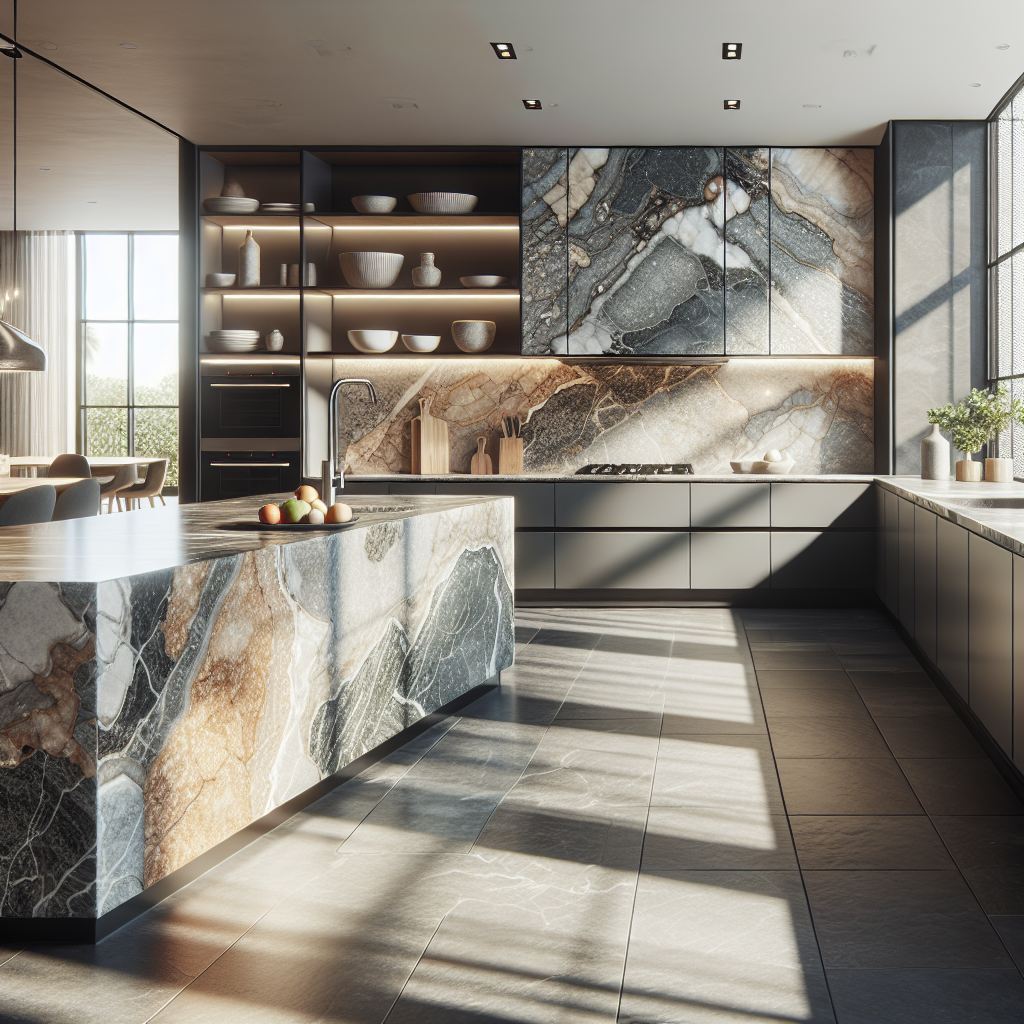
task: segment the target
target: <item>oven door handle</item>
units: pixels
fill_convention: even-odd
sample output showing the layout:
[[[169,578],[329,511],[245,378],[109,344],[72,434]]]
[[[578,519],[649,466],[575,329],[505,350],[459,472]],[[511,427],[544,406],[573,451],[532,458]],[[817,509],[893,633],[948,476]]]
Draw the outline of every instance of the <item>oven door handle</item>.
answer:
[[[208,464],[212,467],[236,467],[240,466],[257,467],[291,467],[291,462],[212,462]]]
[[[288,383],[211,383],[206,386],[213,388],[289,388],[293,386]]]

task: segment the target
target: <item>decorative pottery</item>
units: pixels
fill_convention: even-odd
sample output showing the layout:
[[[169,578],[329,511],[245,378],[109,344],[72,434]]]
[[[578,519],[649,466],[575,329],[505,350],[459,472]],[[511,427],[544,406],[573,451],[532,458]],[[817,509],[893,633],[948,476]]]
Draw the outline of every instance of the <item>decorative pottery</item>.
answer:
[[[758,461],[753,463],[751,472],[755,474],[786,475],[790,473],[795,465],[795,460],[790,458],[779,461]]]
[[[441,270],[434,265],[434,253],[420,253],[420,266],[412,270],[412,279],[415,287],[426,288],[438,287],[441,281]]]
[[[245,238],[239,248],[239,264],[238,283],[240,287],[258,287],[260,283],[260,248],[253,237],[251,230],[247,230]]]
[[[404,255],[384,252],[348,252],[339,254],[339,259],[344,277],[348,285],[355,288],[381,289],[390,287],[395,283],[404,261]]]
[[[207,213],[235,215],[242,214],[249,214],[257,212],[259,208],[259,201],[255,199],[228,197],[213,197],[204,200],[204,208]]]
[[[931,432],[924,437],[921,442],[921,478],[932,480],[948,480],[950,463],[950,443],[941,435],[938,424],[932,424]]]
[[[236,274],[230,273],[209,273],[207,276],[207,287],[213,287],[217,288],[224,287],[230,287],[234,285],[236,281]]]
[[[1013,462],[1012,458],[986,458],[985,463],[985,472],[984,477],[986,482],[1012,482],[1014,478],[1013,475]]]
[[[478,201],[476,196],[467,194],[443,192],[414,193],[406,197],[415,211],[420,213],[440,215],[469,213],[474,209]]]
[[[225,183],[220,193],[221,197],[245,198],[245,193],[243,187],[236,181],[232,180]]]
[[[955,479],[959,481],[970,482],[978,482],[982,480],[983,476],[983,463],[969,458],[955,462]]]
[[[284,336],[279,330],[275,329],[266,335],[265,342],[267,351],[274,352],[278,352],[282,350],[284,343]]]
[[[279,286],[284,287],[288,286],[288,273],[289,265],[285,263],[279,264]]]
[[[404,334],[400,337],[407,351],[421,353],[434,351],[438,347],[440,340],[440,336],[428,335],[410,335]]]
[[[755,461],[751,460],[742,460],[740,461],[731,461],[730,465],[734,473],[741,474],[749,474],[753,472],[753,466],[755,465]]]
[[[373,214],[384,214],[389,213],[395,208],[397,201],[396,197],[377,195],[362,195],[351,198],[352,205],[358,213]]]
[[[367,330],[351,330],[347,332],[348,339],[356,350],[365,354],[377,354],[388,351],[393,347],[398,337],[398,331],[369,329]]]
[[[503,276],[493,275],[474,275],[459,278],[462,285],[468,288],[496,288],[500,287],[507,282],[508,278]]]
[[[300,211],[300,204],[296,203],[263,203],[261,206],[261,211],[267,214],[286,215],[297,215]]]
[[[451,328],[453,339],[460,350],[467,353],[478,353],[487,350],[493,342],[496,328],[495,322],[484,320],[457,320],[452,323]]]

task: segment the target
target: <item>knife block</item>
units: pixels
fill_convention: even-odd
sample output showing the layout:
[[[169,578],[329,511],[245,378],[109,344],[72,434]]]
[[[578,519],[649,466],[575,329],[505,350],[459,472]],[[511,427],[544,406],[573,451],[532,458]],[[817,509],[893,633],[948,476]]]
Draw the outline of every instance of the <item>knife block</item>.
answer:
[[[521,475],[523,470],[523,441],[522,437],[506,438],[499,438],[499,475]]]

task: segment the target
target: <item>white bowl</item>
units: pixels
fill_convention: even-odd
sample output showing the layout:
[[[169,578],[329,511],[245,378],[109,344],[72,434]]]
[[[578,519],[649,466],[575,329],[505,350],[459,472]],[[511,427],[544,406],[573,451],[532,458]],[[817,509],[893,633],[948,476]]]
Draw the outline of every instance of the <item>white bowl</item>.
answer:
[[[440,336],[426,335],[408,335],[404,334],[400,337],[406,349],[411,352],[423,353],[433,351],[438,347],[440,340]]]
[[[251,338],[232,338],[212,334],[207,337],[207,347],[211,352],[226,353],[232,353],[256,351],[260,345],[260,338],[258,334]]]
[[[357,351],[366,354],[375,354],[389,351],[394,345],[398,337],[398,332],[391,330],[372,330],[349,330],[347,334],[349,341]]]
[[[276,214],[291,215],[300,213],[300,203],[265,203],[260,206],[262,211],[269,214]]]
[[[339,258],[343,274],[349,286],[357,288],[385,289],[394,284],[401,270],[405,258],[401,254],[382,252],[348,252],[339,254]]]
[[[203,204],[206,212],[216,214],[243,214],[254,213],[258,211],[260,204],[258,200],[249,198],[220,196],[206,199]]]
[[[730,465],[734,473],[741,474],[751,474],[756,461],[748,460],[743,460],[741,461],[731,461]]]
[[[453,339],[460,350],[467,353],[476,353],[484,351],[493,343],[496,327],[495,322],[480,320],[456,320],[451,325]]]
[[[357,212],[367,214],[385,214],[393,211],[397,203],[397,198],[389,196],[370,195],[350,197],[352,204]]]
[[[407,195],[407,199],[416,212],[430,214],[462,214],[471,212],[475,207],[478,201],[477,196],[466,194],[442,192],[428,192]]]
[[[507,277],[495,275],[476,275],[474,276],[460,277],[460,281],[466,288],[497,288],[504,284],[508,279]]]
[[[752,472],[757,474],[784,475],[789,474],[795,465],[795,460],[791,458],[781,461],[772,462],[762,461],[753,462]]]
[[[232,273],[209,273],[207,276],[207,287],[230,287],[235,284],[237,275]]]

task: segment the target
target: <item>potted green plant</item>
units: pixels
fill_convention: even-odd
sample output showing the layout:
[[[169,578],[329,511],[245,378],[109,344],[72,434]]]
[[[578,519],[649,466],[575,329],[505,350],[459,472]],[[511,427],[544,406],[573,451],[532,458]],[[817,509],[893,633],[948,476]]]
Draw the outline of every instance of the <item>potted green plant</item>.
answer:
[[[1005,384],[998,384],[992,392],[973,388],[969,395],[955,404],[950,403],[928,410],[928,421],[951,435],[954,446],[967,457],[955,464],[956,480],[980,481],[982,477],[982,464],[973,460],[971,456],[1006,430],[1011,423],[1024,424],[1024,401],[1011,397]],[[1012,458],[991,458],[985,460],[985,479],[995,482],[1013,480]]]

